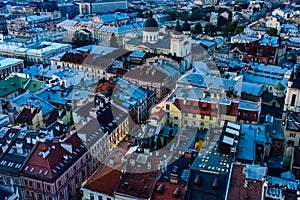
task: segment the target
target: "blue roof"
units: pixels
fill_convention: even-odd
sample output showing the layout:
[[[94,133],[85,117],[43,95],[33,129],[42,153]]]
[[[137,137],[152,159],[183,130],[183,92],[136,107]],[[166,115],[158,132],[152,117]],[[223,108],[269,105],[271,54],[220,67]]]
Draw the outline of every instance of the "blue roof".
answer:
[[[242,70],[241,75],[243,75],[243,80],[246,82],[256,83],[261,84],[265,84],[269,86],[273,86],[277,85],[280,82],[282,85],[287,86],[287,79],[286,79],[282,76],[269,74],[265,74],[256,72],[248,71],[243,71]]]
[[[100,16],[100,18],[103,22],[104,23],[108,23],[115,22],[119,20],[126,20],[131,18],[125,13],[116,13],[114,14],[104,14]]]
[[[28,92],[19,96],[13,100],[13,103],[18,105],[19,107],[25,104],[29,104],[37,108],[41,108],[42,112],[43,117],[44,116],[50,113],[54,110],[54,106],[52,105],[44,99],[37,96],[37,95]]]
[[[12,192],[10,187],[2,185],[0,185],[0,195],[1,193],[0,198],[0,200],[5,200],[10,198],[13,194],[13,192]]]
[[[61,79],[72,77],[73,77],[75,73],[76,74],[79,72],[73,69],[64,69],[60,71],[53,74],[54,75],[60,78]]]
[[[143,58],[145,56],[145,52],[139,51],[135,51],[131,53],[130,56],[131,57]]]
[[[83,99],[83,100],[88,98],[89,94],[91,94],[91,91],[78,89],[71,87],[64,89],[63,89],[58,86],[53,86],[55,87],[49,88],[37,94],[37,96],[51,103],[60,104],[65,104],[70,100],[78,101]]]
[[[269,140],[265,134],[266,130],[264,129],[266,129],[264,125],[250,124],[241,124],[241,134],[239,142],[238,149],[237,158],[243,160],[250,161],[254,161],[255,159],[255,151],[256,145],[257,143],[262,144],[266,144]],[[258,128],[260,129],[258,132]]]
[[[250,94],[251,95],[256,96],[260,96],[263,90],[263,85],[251,83],[245,82],[243,82],[242,85],[242,93]]]

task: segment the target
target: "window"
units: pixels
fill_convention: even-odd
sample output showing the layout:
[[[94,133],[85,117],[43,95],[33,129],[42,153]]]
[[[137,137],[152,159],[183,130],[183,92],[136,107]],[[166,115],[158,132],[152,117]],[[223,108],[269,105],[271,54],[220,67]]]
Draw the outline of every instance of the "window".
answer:
[[[169,111],[170,109],[170,105],[167,104],[166,106],[166,110]]]
[[[94,194],[90,194],[90,200],[94,200]]]
[[[38,199],[41,200],[43,199],[43,195],[42,194],[38,194]]]
[[[296,136],[296,134],[294,133],[290,133],[290,137],[295,138]]]
[[[294,106],[295,106],[296,96],[294,93],[292,96],[291,104],[289,105]]]

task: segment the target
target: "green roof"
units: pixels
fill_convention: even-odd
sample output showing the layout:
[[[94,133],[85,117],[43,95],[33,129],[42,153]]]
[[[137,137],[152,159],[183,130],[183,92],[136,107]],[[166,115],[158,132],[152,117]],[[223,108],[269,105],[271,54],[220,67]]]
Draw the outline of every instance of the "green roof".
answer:
[[[285,88],[281,83],[280,81],[274,88],[276,90],[281,91],[285,90]]]
[[[43,81],[35,80],[29,80],[29,82],[26,86],[25,88],[26,92],[27,90],[32,93],[36,93],[36,92],[40,91],[40,90],[42,87],[44,83]]]
[[[3,97],[20,90],[24,89],[34,93],[40,90],[43,84],[43,82],[36,80],[31,80],[28,78],[21,77],[15,74],[11,74],[10,76],[3,80],[0,80],[0,97]]]

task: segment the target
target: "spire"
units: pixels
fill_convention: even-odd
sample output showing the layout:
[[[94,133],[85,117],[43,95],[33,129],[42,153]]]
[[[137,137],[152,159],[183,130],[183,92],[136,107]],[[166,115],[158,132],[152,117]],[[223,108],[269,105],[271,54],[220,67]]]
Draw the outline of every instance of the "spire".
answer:
[[[293,69],[288,81],[293,81],[294,80],[295,72],[294,74],[294,69]]]
[[[153,18],[153,12],[151,11],[149,11],[148,18]]]
[[[175,27],[175,31],[178,32],[182,32],[182,28],[178,20]]]

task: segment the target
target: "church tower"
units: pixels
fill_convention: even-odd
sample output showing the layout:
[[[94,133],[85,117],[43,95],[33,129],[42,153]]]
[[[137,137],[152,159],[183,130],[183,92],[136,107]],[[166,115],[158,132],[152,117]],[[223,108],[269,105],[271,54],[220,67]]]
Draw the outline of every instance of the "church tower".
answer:
[[[143,43],[147,42],[152,43],[156,43],[158,39],[158,34],[159,30],[157,21],[154,19],[153,18],[153,13],[149,11],[148,18],[144,23],[143,28]]]
[[[293,70],[288,81],[288,84],[286,96],[285,100],[284,111],[285,114],[290,111],[291,112],[300,112],[300,68],[298,65],[297,68]]]

